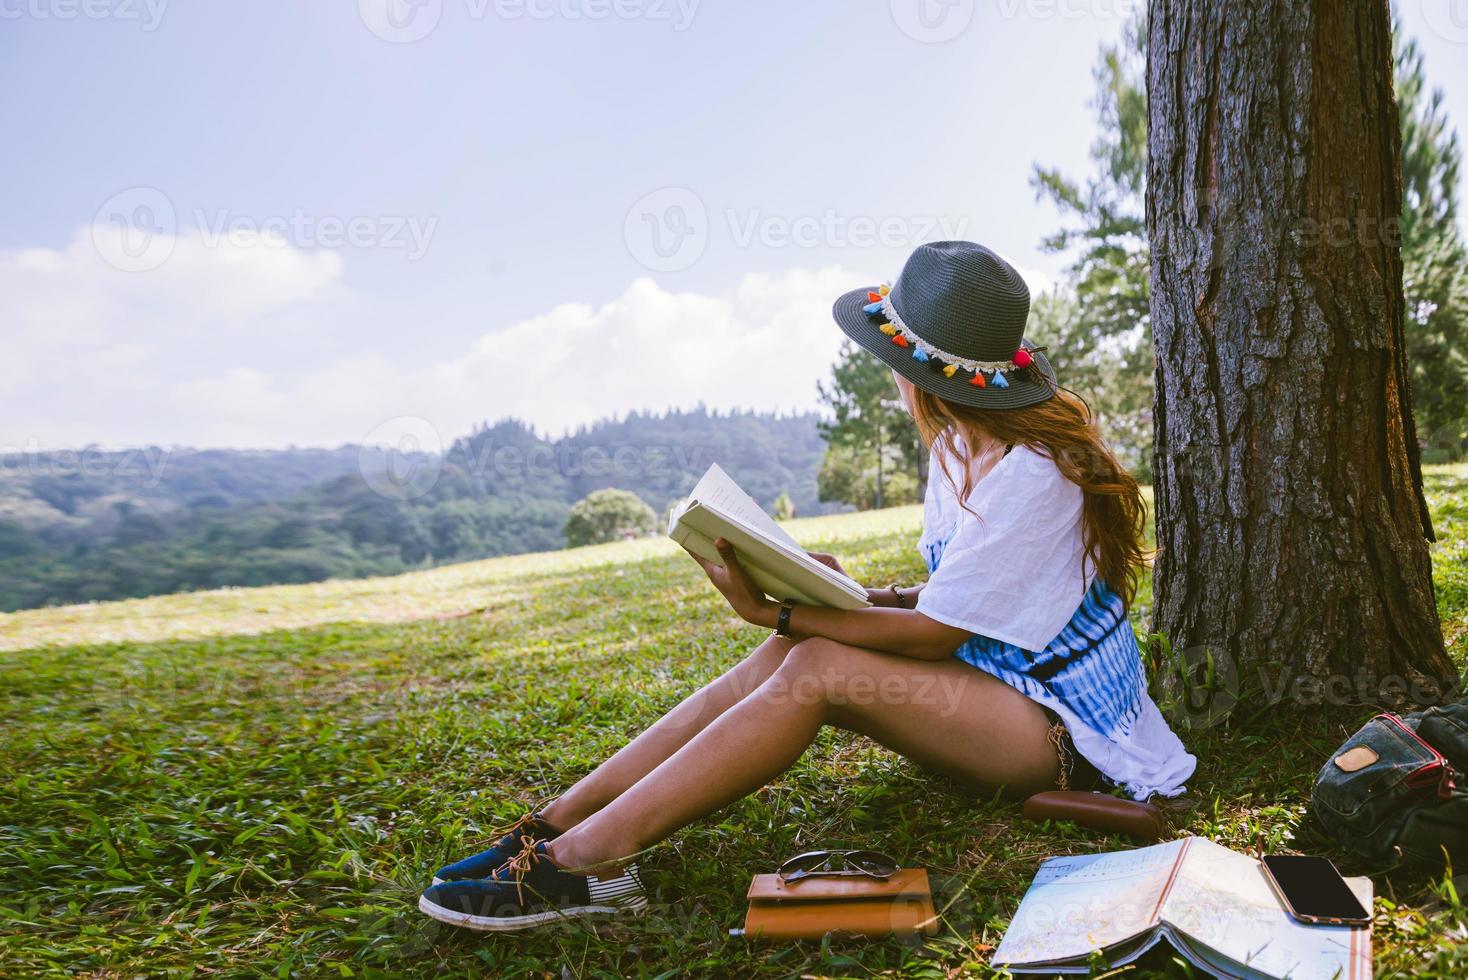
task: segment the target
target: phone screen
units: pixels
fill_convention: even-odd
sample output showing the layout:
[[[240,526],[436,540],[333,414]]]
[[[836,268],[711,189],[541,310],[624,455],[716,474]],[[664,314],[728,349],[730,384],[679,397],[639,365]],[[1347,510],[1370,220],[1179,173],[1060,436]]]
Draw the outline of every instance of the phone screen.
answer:
[[[1265,856],[1263,862],[1295,913],[1306,916],[1346,919],[1368,919],[1369,915],[1328,859],[1308,856]]]

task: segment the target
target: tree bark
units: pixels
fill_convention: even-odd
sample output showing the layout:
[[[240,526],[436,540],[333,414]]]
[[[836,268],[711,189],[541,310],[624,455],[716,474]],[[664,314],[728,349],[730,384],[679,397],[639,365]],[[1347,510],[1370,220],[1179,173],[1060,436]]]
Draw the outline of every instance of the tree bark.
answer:
[[[1151,314],[1157,358],[1155,462],[1159,557],[1155,571],[1155,627],[1179,650],[1209,649],[1267,696],[1306,705],[1323,700],[1392,704],[1438,702],[1457,685],[1434,602],[1427,540],[1432,534],[1421,478],[1405,356],[1404,307],[1398,222],[1401,184],[1388,0],[1152,0],[1149,27],[1148,88],[1150,111],[1147,216],[1151,250]]]

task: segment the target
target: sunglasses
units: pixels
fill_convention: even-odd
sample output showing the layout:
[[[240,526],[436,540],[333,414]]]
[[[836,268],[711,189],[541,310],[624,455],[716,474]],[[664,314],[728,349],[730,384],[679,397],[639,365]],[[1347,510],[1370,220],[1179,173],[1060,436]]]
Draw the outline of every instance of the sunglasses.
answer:
[[[790,858],[780,865],[777,874],[787,884],[809,877],[834,877],[863,876],[879,880],[890,879],[899,869],[897,862],[884,853],[868,850],[818,850],[800,854]]]

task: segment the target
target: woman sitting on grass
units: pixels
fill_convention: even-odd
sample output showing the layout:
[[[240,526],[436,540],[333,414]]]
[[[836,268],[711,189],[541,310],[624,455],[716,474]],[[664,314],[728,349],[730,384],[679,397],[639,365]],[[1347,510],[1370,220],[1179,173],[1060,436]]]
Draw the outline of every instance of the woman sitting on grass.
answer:
[[[773,780],[796,761],[826,724],[861,733],[921,764],[979,786],[1024,795],[1051,788],[1121,787],[1134,798],[1178,794],[1196,765],[1149,697],[1127,609],[1145,561],[1144,506],[1138,486],[1105,446],[1082,399],[1059,387],[1049,361],[1021,338],[1029,310],[1029,290],[1015,269],[985,247],[964,241],[918,247],[894,285],[850,292],[835,302],[834,319],[849,336],[890,366],[902,399],[931,454],[920,548],[930,573],[926,584],[868,590],[873,607],[850,611],[775,603],[754,586],[727,542],[718,542],[723,565],[700,561],[709,577],[741,619],[774,632],[732,669],[691,696],[538,813],[528,814],[492,849],[441,869],[420,902],[421,910],[441,921],[479,930],[519,930],[570,916],[644,909],[647,903],[631,856]]]

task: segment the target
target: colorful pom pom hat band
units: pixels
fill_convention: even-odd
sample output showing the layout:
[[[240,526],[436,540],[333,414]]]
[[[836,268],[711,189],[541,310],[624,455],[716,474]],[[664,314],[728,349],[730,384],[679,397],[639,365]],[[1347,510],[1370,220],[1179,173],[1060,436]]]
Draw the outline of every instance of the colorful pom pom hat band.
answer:
[[[837,300],[832,313],[838,325],[853,340],[921,388],[948,401],[988,409],[1015,409],[1045,401],[1056,393],[1057,377],[1047,358],[1022,336],[1030,307],[1029,291],[1019,272],[990,249],[969,241],[927,243],[914,250],[894,284],[849,291]]]

